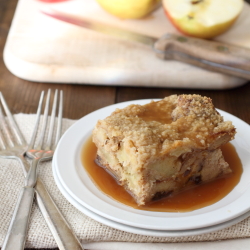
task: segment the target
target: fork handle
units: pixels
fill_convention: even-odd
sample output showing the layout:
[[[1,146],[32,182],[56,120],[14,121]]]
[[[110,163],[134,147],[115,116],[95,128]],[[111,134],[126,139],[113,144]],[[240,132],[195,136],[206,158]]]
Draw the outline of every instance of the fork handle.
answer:
[[[60,250],[84,250],[84,249],[76,236],[66,220],[60,211],[47,190],[44,185],[40,178],[38,176],[36,186],[35,185],[37,203],[39,208],[42,213],[57,244]],[[23,166],[23,170],[27,173],[29,170],[29,165],[26,159],[21,155],[19,158]]]
[[[13,216],[11,220],[9,228],[3,243],[2,250],[22,250],[24,249],[27,233],[29,220],[35,192],[34,188],[30,187],[23,187],[19,195],[19,196],[14,212]]]
[[[57,206],[44,186],[44,185],[40,179],[38,179],[37,182],[35,189],[36,189],[36,196],[38,205],[49,227],[60,250],[84,250],[84,249],[74,233],[73,232],[66,220],[63,216],[59,210]]]

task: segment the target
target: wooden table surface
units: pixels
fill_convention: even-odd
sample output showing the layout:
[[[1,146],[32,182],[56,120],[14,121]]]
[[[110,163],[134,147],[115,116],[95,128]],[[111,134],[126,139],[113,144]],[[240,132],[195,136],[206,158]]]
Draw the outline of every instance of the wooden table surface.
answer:
[[[216,107],[232,114],[250,124],[250,82],[239,88],[226,90],[214,90],[184,89],[152,88],[132,87],[112,87],[70,84],[56,84],[31,82],[18,78],[10,73],[5,66],[3,60],[3,50],[8,33],[14,13],[17,2],[17,0],[0,0],[0,54],[1,58],[0,63],[0,90],[4,95],[13,113],[35,113],[38,99],[42,90],[53,89],[62,89],[64,92],[64,117],[74,119],[78,119],[93,111],[108,105],[121,102],[138,99],[161,98],[174,94],[190,94],[194,93],[211,97]]]

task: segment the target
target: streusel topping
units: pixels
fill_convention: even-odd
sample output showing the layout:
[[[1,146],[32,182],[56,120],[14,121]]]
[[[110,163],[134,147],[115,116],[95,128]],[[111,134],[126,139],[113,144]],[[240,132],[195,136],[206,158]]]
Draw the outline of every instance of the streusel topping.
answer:
[[[114,138],[124,142],[129,142],[135,150],[142,162],[157,154],[160,156],[174,151],[177,147],[181,149],[186,147],[190,148],[203,149],[209,148],[210,144],[214,139],[227,133],[233,138],[235,134],[235,129],[231,122],[225,122],[220,114],[215,109],[210,98],[200,96],[200,95],[173,95],[157,102],[152,101],[151,103],[144,105],[131,105],[123,109],[118,109],[105,119],[98,122],[98,126],[105,129],[109,139]]]

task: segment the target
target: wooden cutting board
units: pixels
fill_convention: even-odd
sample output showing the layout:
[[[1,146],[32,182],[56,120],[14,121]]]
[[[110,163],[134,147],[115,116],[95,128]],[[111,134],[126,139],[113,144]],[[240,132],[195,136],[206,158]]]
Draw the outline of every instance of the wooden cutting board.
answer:
[[[178,33],[165,16],[162,8],[158,9],[145,19],[137,20],[121,20],[107,13],[93,0],[73,0],[50,4],[40,2],[36,0],[19,0],[5,47],[4,52],[4,61],[7,67],[14,75],[30,81],[81,84],[95,84],[100,85],[162,87],[221,89],[233,88],[243,85],[247,80],[204,70],[190,65],[175,61],[162,61],[155,56],[151,49],[143,45],[118,39],[56,20],[42,14],[41,10],[56,10],[77,16],[83,17],[144,34],[159,37],[166,33]],[[215,40],[250,48],[250,7],[246,2],[244,8],[239,18],[230,30],[222,35]]]

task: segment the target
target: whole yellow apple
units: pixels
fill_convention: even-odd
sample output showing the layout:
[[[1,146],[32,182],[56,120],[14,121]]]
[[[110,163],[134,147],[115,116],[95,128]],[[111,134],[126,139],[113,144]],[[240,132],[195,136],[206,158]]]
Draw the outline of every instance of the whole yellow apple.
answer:
[[[101,7],[111,14],[123,19],[137,19],[141,18],[145,16],[151,12],[159,6],[161,2],[161,0],[97,0]]]
[[[236,20],[243,8],[244,0],[163,0],[163,7],[168,18],[179,31],[186,35],[202,38],[209,39],[221,34],[228,30]]]

